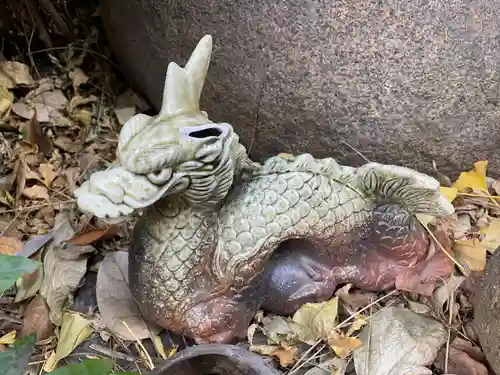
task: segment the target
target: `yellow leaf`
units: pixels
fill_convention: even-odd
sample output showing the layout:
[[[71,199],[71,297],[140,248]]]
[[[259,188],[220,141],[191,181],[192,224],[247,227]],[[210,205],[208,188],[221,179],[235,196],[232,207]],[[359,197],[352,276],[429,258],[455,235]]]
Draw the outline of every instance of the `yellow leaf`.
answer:
[[[297,351],[296,347],[283,348],[281,347],[276,349],[270,353],[271,355],[277,357],[279,360],[281,368],[282,367],[287,367],[295,363],[295,359]]]
[[[459,190],[455,187],[445,187],[441,186],[440,189],[441,194],[450,202],[454,202],[452,201],[456,198],[458,191]]]
[[[348,330],[347,335],[349,336],[356,331],[360,330],[362,327],[368,323],[368,318],[364,317],[360,315],[357,315],[354,322],[351,325]]]
[[[164,350],[164,346],[161,337],[158,335],[152,335],[153,339],[154,340],[152,340],[156,350],[157,354],[159,354],[163,359],[167,359],[167,357]]]
[[[332,349],[340,358],[344,358],[348,356],[351,352],[361,346],[362,344],[361,340],[351,337],[346,336],[343,334],[339,334],[333,331],[328,339],[328,342]]]
[[[0,118],[6,118],[10,113],[10,112],[13,102],[14,97],[12,93],[4,87],[0,85]]]
[[[462,172],[457,180],[453,185],[453,187],[460,191],[467,188],[478,189],[483,191],[488,192],[486,181],[486,171],[488,163],[487,161],[479,161],[474,164],[474,169],[470,171],[466,172]]]
[[[12,331],[7,334],[1,337],[0,338],[0,344],[7,345],[13,344],[15,342],[16,338],[16,331]]]
[[[327,340],[330,332],[335,327],[338,310],[338,296],[328,301],[319,303],[306,303],[295,313],[290,324],[291,328],[297,335],[299,340],[305,343],[312,345],[319,340]]]
[[[493,218],[490,223],[488,227],[481,229],[480,232],[485,235],[484,239],[481,241],[481,245],[485,247],[489,251],[493,253],[500,245],[500,219],[496,218]]]
[[[486,264],[486,249],[478,240],[472,239],[474,240],[460,240],[455,242],[453,249],[455,256],[456,260],[464,264],[472,271],[479,271],[483,270]]]
[[[79,314],[66,312],[63,316],[59,340],[55,351],[52,352],[43,369],[46,372],[50,372],[55,369],[59,361],[72,353],[74,349],[88,338],[89,338],[93,331],[90,320],[86,319]]]

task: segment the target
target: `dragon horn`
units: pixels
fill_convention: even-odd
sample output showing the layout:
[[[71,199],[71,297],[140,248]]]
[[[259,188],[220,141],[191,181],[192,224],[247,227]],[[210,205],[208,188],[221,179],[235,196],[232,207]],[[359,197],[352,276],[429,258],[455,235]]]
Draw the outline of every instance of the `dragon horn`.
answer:
[[[212,38],[209,34],[201,39],[184,68],[179,67],[176,63],[172,62],[168,65],[163,95],[162,107],[159,115],[162,117],[170,117],[189,112],[199,112],[199,101],[211,58],[212,46]]]

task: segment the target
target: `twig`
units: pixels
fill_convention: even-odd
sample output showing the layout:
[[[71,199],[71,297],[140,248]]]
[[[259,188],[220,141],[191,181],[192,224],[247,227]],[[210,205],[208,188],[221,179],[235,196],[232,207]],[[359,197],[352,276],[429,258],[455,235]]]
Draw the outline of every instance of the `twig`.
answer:
[[[53,47],[32,51],[32,54],[34,54],[59,50],[74,49],[72,50],[86,52],[100,57],[107,61],[109,63],[114,67],[121,73],[121,70],[118,65],[114,63],[111,59],[104,55],[98,52],[85,48],[81,47],[66,46],[62,47]]]
[[[35,25],[38,30],[40,38],[48,48],[52,48],[52,42],[48,33],[46,29],[44,21],[37,4],[36,4],[35,0],[25,0],[29,12],[34,20]]]
[[[445,363],[445,367],[444,372],[448,374],[448,364],[449,358],[450,344],[451,330],[448,326],[447,331],[447,339],[446,348]],[[450,297],[449,314],[449,318],[448,322],[449,326],[451,326],[452,320],[452,315],[454,303],[454,291],[451,291]]]
[[[76,202],[76,199],[71,199],[71,200],[56,202],[52,202],[44,204],[34,205],[21,208],[14,209],[2,211],[2,213],[23,212],[30,211],[30,210],[42,208],[51,206],[59,204],[67,204]]]
[[[50,0],[39,0],[40,6],[44,8],[47,13],[51,16],[56,26],[63,35],[70,41],[72,40],[74,36],[73,33],[68,26],[66,22],[63,18],[59,13]]]
[[[134,337],[135,338],[137,343],[139,346],[143,351],[146,356],[147,360],[147,363],[151,370],[155,367],[151,358],[148,352],[145,348],[142,343],[135,334],[129,327],[125,321],[122,321],[122,323],[129,331]]]
[[[90,344],[89,347],[90,348],[106,356],[107,356],[124,360],[130,362],[134,362],[138,360],[138,358],[133,357],[133,356],[110,349],[107,348],[97,344]]]
[[[361,152],[354,147],[348,143],[342,140],[340,142],[344,144],[350,148],[355,152],[368,163],[370,163],[370,160],[364,156]]]
[[[463,274],[467,276],[468,275],[464,268],[459,262],[454,259],[452,255],[451,256],[437,239],[430,229],[425,224],[424,226],[422,222],[422,225],[428,233],[430,237],[434,240],[440,249],[460,270]]]
[[[4,230],[0,233],[0,237],[4,235],[11,227],[19,217],[21,214],[21,212],[18,212]]]

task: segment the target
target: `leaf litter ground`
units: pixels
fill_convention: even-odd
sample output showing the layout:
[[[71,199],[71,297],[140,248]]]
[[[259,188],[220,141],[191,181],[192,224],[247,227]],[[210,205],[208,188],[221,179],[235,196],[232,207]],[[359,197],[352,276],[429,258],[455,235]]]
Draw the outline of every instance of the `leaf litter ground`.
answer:
[[[73,200],[73,190],[94,171],[105,168],[114,161],[118,133],[122,124],[135,113],[149,110],[148,104],[122,82],[109,54],[101,52],[102,34],[90,26],[89,31],[64,48],[46,52],[48,60],[43,69],[29,61],[3,59],[0,63],[0,291],[0,368],[9,368],[9,375],[50,373],[108,375],[113,371],[145,372],[191,343],[143,320],[128,291],[127,256],[129,237],[135,218],[118,225],[107,225],[78,211]],[[428,228],[431,239],[429,255],[440,256],[443,264],[453,270],[448,279],[433,279],[433,270],[422,270],[419,275],[407,275],[395,284],[397,289],[389,293],[370,293],[345,284],[329,301],[305,305],[291,317],[277,316],[259,311],[248,329],[248,340],[239,344],[265,357],[282,373],[316,375],[339,374],[394,375],[403,373],[426,374],[488,374],[483,356],[472,327],[474,288],[481,276],[489,256],[500,244],[500,182],[487,177],[487,161],[478,161],[472,170],[463,172],[454,183],[435,170],[442,183],[442,193],[456,206],[456,215],[451,219],[437,221],[430,217],[417,217]],[[423,278],[431,282],[422,287]]]

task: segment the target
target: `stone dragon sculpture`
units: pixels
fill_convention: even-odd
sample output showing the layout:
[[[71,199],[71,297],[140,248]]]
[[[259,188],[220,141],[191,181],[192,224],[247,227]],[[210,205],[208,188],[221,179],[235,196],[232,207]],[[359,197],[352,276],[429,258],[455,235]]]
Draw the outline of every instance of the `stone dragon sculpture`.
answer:
[[[80,209],[107,220],[123,218],[136,210],[145,210],[134,228],[129,254],[130,289],[145,317],[170,330],[194,339],[197,343],[230,342],[244,334],[257,309],[263,308],[280,313],[291,313],[303,303],[330,298],[339,283],[352,282],[359,286],[378,291],[392,287],[398,272],[426,258],[428,241],[426,233],[412,215],[418,213],[446,217],[454,212],[453,206],[441,195],[438,182],[431,177],[403,167],[370,163],[357,167],[341,166],[332,158],[315,159],[311,154],[297,155],[281,154],[270,158],[262,164],[251,161],[230,124],[212,122],[199,107],[199,100],[209,64],[212,48],[212,37],[204,36],[183,69],[173,62],[168,65],[162,108],[157,116],[135,115],[122,127],[117,148],[117,162],[106,170],[96,172],[75,191]]]

